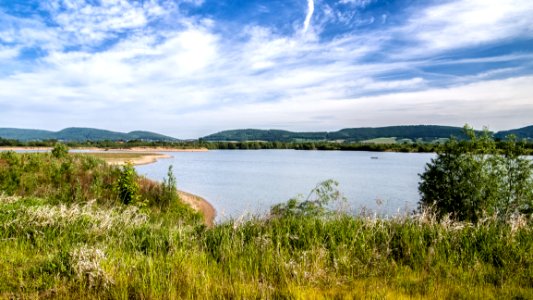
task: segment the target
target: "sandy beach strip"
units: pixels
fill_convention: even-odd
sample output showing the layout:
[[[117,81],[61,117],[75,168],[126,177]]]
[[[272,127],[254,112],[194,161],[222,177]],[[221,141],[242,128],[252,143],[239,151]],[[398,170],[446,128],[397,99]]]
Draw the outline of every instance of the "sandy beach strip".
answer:
[[[203,198],[193,194],[184,191],[178,190],[179,195],[181,200],[192,207],[194,209],[202,213],[204,218],[204,222],[206,226],[210,227],[214,227],[214,220],[216,216],[216,210],[208,201]]]
[[[124,165],[129,162],[135,165],[141,165],[150,164],[155,162],[160,159],[172,158],[172,156],[166,154],[156,153],[147,153],[145,154],[141,153],[137,153],[140,154],[130,157],[126,156],[120,157],[121,153],[123,155],[130,153],[128,152],[123,153],[119,152],[113,152],[107,153],[108,152],[98,155],[101,153],[84,153],[87,155],[92,155],[100,158],[104,160],[108,163],[112,165]],[[104,157],[105,153],[106,154],[116,155],[118,157]]]
[[[181,149],[182,148],[161,147],[143,147],[121,148],[108,148],[86,147],[75,147],[69,149],[74,150],[86,151],[105,152],[206,152],[209,150],[206,148],[187,148]],[[54,147],[0,147],[0,151],[51,151]]]
[[[0,151],[51,151],[52,147],[0,147]]]
[[[151,151],[162,152],[206,152],[209,150],[206,148],[192,148],[188,149],[186,148],[182,149],[178,148],[162,147],[132,147],[134,148],[125,149],[125,150],[141,152]]]

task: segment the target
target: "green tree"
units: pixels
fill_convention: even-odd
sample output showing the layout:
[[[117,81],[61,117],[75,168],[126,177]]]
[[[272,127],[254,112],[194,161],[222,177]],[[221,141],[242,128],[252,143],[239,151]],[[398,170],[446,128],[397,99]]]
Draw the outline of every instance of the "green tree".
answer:
[[[495,214],[504,217],[517,212],[526,210],[531,208],[531,192],[533,188],[531,177],[532,164],[530,160],[523,156],[525,152],[524,148],[511,139],[507,141],[501,154],[497,151],[496,143],[489,132],[485,131],[478,136],[471,127],[465,126],[465,132],[469,139],[462,141],[452,139],[445,143],[437,152],[437,157],[431,160],[426,166],[425,172],[420,175],[421,181],[419,188],[422,197],[418,209],[433,209],[439,218],[447,214],[455,219],[476,222],[485,214],[491,215]]]
[[[533,206],[533,162],[525,157],[528,153],[525,141],[517,141],[516,136],[512,135],[507,137],[506,141],[502,144],[502,155],[499,156],[499,162],[498,177],[501,178],[500,187],[500,191],[501,197],[499,205],[502,212],[507,215],[518,212],[531,213]]]

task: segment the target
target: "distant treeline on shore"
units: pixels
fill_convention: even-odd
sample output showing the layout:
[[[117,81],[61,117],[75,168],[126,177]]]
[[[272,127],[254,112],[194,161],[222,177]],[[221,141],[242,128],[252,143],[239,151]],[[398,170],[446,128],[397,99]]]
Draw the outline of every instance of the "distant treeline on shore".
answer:
[[[137,147],[183,149],[196,149],[203,148],[211,150],[254,150],[277,149],[310,150],[356,151],[393,152],[428,153],[437,152],[443,143],[438,142],[394,143],[341,142],[331,142],[327,141],[311,142],[276,142],[254,141],[232,142],[228,141],[224,142],[213,142],[202,140],[171,142],[157,141],[159,142],[151,142],[136,140],[126,142],[106,141],[64,142],[68,147],[75,148],[85,148],[89,147],[103,149],[125,149]],[[58,142],[57,140],[31,141],[25,142],[14,140],[8,140],[0,138],[0,147],[52,147]],[[523,141],[525,147],[530,154],[533,153],[533,142]],[[498,149],[503,148],[503,141],[497,142]]]
[[[420,152],[437,152],[440,146],[452,137],[460,141],[466,139],[465,130],[470,128],[430,125],[415,125],[413,126],[394,126],[374,128],[358,128],[344,129],[333,132],[293,132],[281,130],[269,130],[243,129],[223,131],[202,138],[191,140],[181,140],[151,132],[139,131],[124,133],[88,128],[69,128],[56,132],[20,129],[0,128],[0,146],[9,147],[53,147],[58,141],[72,148],[85,147],[108,149],[142,147],[149,147],[183,149],[196,149],[200,148],[213,149],[243,150],[254,149],[280,149],[315,150]],[[509,136],[514,136],[518,141],[522,141],[529,152],[533,152],[533,126],[495,133],[487,131],[497,142],[505,140]],[[480,134],[480,130],[475,133]]]
[[[295,143],[304,142],[335,142],[340,143],[344,142],[391,143],[441,142],[452,137],[462,140],[466,138],[464,128],[460,127],[433,125],[409,125],[403,126],[346,128],[337,131],[305,132],[294,132],[285,130],[265,129],[246,129],[226,130],[198,138],[198,141],[221,142],[251,142],[255,141]],[[133,131],[128,133],[90,128],[80,128],[72,127],[55,132],[43,130],[8,128],[0,128],[0,138],[25,142],[55,140],[65,142],[107,141],[122,142],[180,142],[185,141],[167,135],[146,131]],[[533,125],[517,129],[495,132],[489,132],[497,139],[504,139],[511,134],[520,139],[533,140]]]

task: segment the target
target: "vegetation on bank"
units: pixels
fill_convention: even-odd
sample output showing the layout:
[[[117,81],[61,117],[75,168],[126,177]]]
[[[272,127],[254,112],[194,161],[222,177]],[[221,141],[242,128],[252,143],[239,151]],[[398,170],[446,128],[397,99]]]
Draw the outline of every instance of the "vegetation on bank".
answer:
[[[526,144],[522,141],[516,141],[515,137],[511,136],[504,142],[498,145],[487,132],[479,135],[469,128],[465,128],[465,132],[469,136],[468,140],[458,141],[453,139],[439,148],[437,156],[426,167],[425,171],[421,176],[421,181],[419,188],[422,197],[420,201],[421,209],[432,209],[438,217],[449,216],[458,220],[475,222],[487,215],[495,216],[501,219],[507,219],[511,216],[519,214],[531,215],[533,211],[533,162],[531,158],[526,156],[529,152],[525,148]]]
[[[145,207],[163,210],[169,207],[180,212],[187,221],[201,221],[200,215],[196,214],[186,205],[180,202],[175,186],[175,179],[167,179],[174,185],[169,189],[165,183],[157,183],[136,174],[132,164],[127,164],[121,167],[109,165],[102,160],[88,154],[76,154],[68,153],[68,149],[62,144],[58,144],[50,153],[16,153],[12,151],[0,152],[0,192],[9,196],[36,197],[45,199],[50,203],[67,205],[94,201],[105,208],[123,204],[134,204],[140,207]],[[126,198],[128,187],[136,191]]]
[[[293,199],[272,208],[269,215],[229,221],[209,229],[202,224],[197,214],[181,203],[175,194],[176,183],[170,171],[164,183],[155,183],[139,177],[131,166],[113,167],[96,158],[79,154],[66,154],[64,148],[58,146],[53,153],[23,154],[3,152],[0,156],[0,298],[94,298],[151,299],[204,298],[227,299],[274,298],[306,299],[313,298],[360,298],[533,299],[533,221],[531,215],[521,209],[505,215],[481,214],[475,220],[463,221],[455,214],[442,213],[438,206],[424,205],[414,214],[383,218],[363,212],[355,216],[340,210],[331,210],[331,204],[342,200],[331,180],[317,186],[306,199]],[[455,172],[454,165],[442,165],[439,159],[448,154],[444,150],[427,166]],[[440,176],[433,181],[437,185],[447,182],[446,177]],[[468,185],[469,176],[460,181]],[[453,150],[458,144],[447,144]],[[480,153],[474,152],[475,162]],[[481,186],[472,186],[474,192]]]
[[[200,149],[202,148],[212,150],[254,150],[277,149],[312,150],[331,151],[329,150],[342,151],[362,151],[383,152],[387,151],[394,152],[425,153],[430,153],[437,152],[443,145],[445,141],[429,143],[424,142],[408,143],[400,142],[392,143],[332,142],[321,141],[313,142],[274,142],[256,141],[234,142],[210,142],[202,140],[173,142],[151,142],[136,140],[132,140],[127,142],[105,141],[66,142],[65,144],[72,148],[78,148],[91,147],[103,149],[128,149],[138,147],[180,149]],[[54,140],[44,141],[23,142],[15,140],[7,140],[0,138],[0,147],[52,147],[58,142]],[[529,155],[533,153],[533,143],[528,141],[524,141],[524,147]],[[502,149],[505,145],[505,141],[496,141],[496,149]]]

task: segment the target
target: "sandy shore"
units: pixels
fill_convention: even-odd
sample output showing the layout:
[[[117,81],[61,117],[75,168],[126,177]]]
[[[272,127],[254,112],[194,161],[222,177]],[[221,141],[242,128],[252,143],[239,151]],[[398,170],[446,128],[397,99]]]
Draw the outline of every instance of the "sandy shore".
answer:
[[[171,158],[172,156],[166,154],[162,154],[158,153],[156,154],[151,153],[144,155],[139,156],[141,157],[127,158],[102,158],[112,165],[123,165],[127,163],[128,162],[132,163],[134,165],[141,165],[150,164],[155,162],[160,159],[162,159]],[[115,153],[119,153],[121,152],[117,152]]]
[[[73,150],[91,151],[122,152],[176,152],[206,152],[209,150],[206,148],[183,149],[164,147],[143,147],[121,148],[108,148],[86,147],[80,147],[78,148],[70,148]],[[31,151],[50,151],[53,147],[0,147],[0,151],[22,151],[26,150]]]
[[[127,151],[140,152],[152,151],[163,152],[206,152],[209,150],[206,148],[184,149],[170,148],[166,147],[135,147],[128,149],[123,149]]]
[[[53,148],[51,147],[0,147],[0,151],[25,151],[23,150],[32,151],[49,151]]]
[[[216,216],[216,211],[210,203],[204,199],[198,196],[184,191],[178,190],[178,193],[183,202],[188,204],[194,209],[202,213],[204,218],[204,222],[208,227],[212,227],[214,224],[214,220]]]

